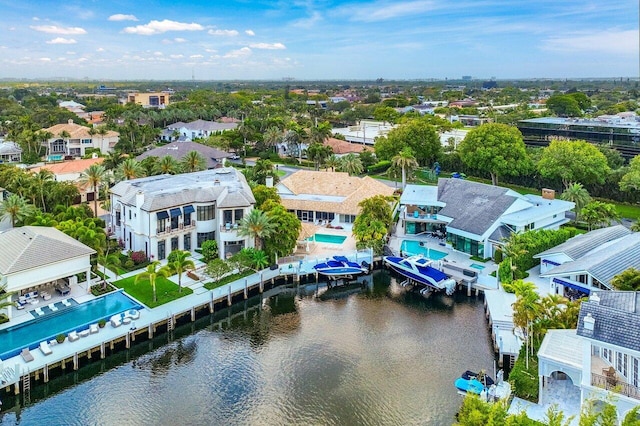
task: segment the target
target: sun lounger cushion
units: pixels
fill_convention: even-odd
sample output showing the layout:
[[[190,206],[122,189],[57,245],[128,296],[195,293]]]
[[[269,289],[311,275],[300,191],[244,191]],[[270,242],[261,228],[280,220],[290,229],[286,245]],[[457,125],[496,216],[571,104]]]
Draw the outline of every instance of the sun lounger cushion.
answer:
[[[73,331],[68,334],[68,340],[71,342],[78,340],[80,338],[77,333],[76,331]]]
[[[52,354],[52,351],[46,341],[42,341],[44,342],[40,342],[39,348],[44,355],[48,355]]]
[[[32,354],[30,352],[28,348],[26,348],[22,350],[21,355],[25,362],[30,362],[34,360],[34,358]]]
[[[99,332],[99,329],[98,324],[91,324],[89,329],[90,333],[90,334],[94,334]]]

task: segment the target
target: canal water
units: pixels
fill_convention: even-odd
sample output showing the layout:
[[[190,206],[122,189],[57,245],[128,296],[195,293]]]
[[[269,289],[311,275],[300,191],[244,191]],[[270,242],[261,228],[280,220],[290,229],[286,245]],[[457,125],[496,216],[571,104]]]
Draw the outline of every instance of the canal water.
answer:
[[[494,359],[481,299],[460,294],[454,296],[434,295],[428,299],[416,293],[408,293],[384,270],[365,278],[365,283],[330,289],[314,284],[276,288],[258,297],[177,328],[171,336],[165,334],[53,379],[47,384],[34,385],[26,403],[23,395],[1,394],[4,403],[0,425],[325,425],[451,425],[462,400],[452,383],[465,370],[485,369],[493,375]]]

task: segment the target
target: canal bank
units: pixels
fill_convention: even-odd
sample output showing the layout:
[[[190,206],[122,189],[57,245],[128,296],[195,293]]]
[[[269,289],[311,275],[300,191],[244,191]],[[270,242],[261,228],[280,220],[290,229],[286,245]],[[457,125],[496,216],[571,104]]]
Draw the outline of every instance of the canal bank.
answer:
[[[0,419],[1,424],[28,423],[44,419],[54,423],[127,424],[158,424],[163,419],[179,419],[186,424],[309,424],[451,424],[461,402],[452,383],[465,369],[491,369],[494,359],[487,327],[477,327],[484,321],[482,301],[459,294],[452,297],[433,295],[428,299],[407,291],[383,270],[373,277],[373,285],[353,295],[348,288],[328,290],[324,284],[306,283],[278,287],[224,309],[216,305],[214,314],[206,314],[206,310],[192,323],[188,317],[178,320],[172,336],[159,328],[153,339],[135,342],[130,349],[123,348],[102,360],[95,356],[90,363],[82,363],[77,371],[70,369],[53,376],[48,384],[40,382],[31,391],[32,402],[24,406],[22,395],[8,394],[5,405],[15,407]],[[12,404],[14,397],[21,401],[20,405]]]

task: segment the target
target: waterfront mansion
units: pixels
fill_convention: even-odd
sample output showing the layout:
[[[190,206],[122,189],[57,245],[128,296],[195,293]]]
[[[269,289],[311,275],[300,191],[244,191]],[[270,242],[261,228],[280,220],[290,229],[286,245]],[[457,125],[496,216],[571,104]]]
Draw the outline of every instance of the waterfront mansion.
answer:
[[[238,226],[241,219],[253,209],[255,202],[252,192],[243,174],[233,168],[219,168],[199,172],[175,175],[160,175],[119,182],[110,190],[111,196],[110,229],[127,250],[144,251],[149,258],[156,260],[165,259],[171,251],[178,249],[183,250],[193,250],[200,247],[205,240],[216,240],[221,258],[227,258],[244,248],[253,247],[253,238],[238,236]]]

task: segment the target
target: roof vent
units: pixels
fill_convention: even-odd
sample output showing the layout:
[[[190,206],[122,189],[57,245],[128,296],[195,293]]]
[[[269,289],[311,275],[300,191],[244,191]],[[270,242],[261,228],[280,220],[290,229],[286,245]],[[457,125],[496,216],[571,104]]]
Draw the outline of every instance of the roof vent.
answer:
[[[216,186],[220,186],[220,181],[219,179],[215,179],[213,183],[215,187]]]
[[[593,292],[590,297],[589,300],[589,301],[594,303],[595,304],[599,304],[600,302],[600,297],[596,294],[598,293]]]
[[[588,331],[593,332],[595,324],[595,320],[592,316],[590,312],[583,318],[583,322],[584,330]]]

